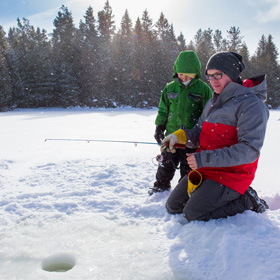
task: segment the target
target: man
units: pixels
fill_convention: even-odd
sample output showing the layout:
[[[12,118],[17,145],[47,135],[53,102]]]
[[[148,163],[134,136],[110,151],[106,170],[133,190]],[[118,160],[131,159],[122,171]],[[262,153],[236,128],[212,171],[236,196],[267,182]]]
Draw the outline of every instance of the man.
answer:
[[[183,213],[187,221],[225,218],[249,210],[257,212],[264,212],[268,207],[265,201],[259,198],[255,190],[250,187],[255,175],[261,148],[263,145],[269,112],[264,103],[266,96],[266,82],[264,74],[245,81],[241,81],[240,74],[245,68],[241,55],[233,52],[220,52],[213,55],[209,60],[206,67],[206,76],[215,92],[213,97],[206,105],[197,125],[192,129],[178,130],[164,139],[163,144],[169,142],[169,149],[174,152],[174,143],[184,143],[188,147],[199,147],[196,153],[187,153],[187,160],[191,169],[199,172],[203,178],[202,183],[198,187],[188,182],[188,175],[184,177],[170,195],[166,204],[168,212],[172,214]]]
[[[169,83],[164,89],[159,103],[158,112],[155,122],[156,126],[156,130],[154,136],[157,142],[161,143],[162,139],[166,136],[182,127],[182,126],[190,130],[197,122],[207,101],[212,97],[212,92],[207,84],[200,80],[201,74],[201,64],[195,52],[191,51],[182,51],[179,55],[174,64],[174,69],[173,82]],[[149,189],[149,194],[151,195],[156,192],[162,192],[171,188],[170,183],[174,176],[176,169],[180,162],[180,174],[182,179],[190,170],[189,166],[186,160],[186,153],[196,151],[191,149],[186,148],[184,149],[179,149],[171,155],[166,154],[166,150],[162,152],[164,160],[159,164],[156,176],[156,180],[152,188]]]

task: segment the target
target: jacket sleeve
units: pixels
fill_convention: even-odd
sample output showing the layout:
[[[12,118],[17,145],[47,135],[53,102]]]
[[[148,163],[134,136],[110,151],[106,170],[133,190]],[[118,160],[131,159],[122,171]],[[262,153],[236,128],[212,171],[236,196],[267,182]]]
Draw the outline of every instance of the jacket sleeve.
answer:
[[[256,98],[254,100],[250,99],[238,109],[236,113],[237,119],[237,125],[238,143],[228,147],[214,150],[205,150],[195,154],[198,166],[198,168],[205,167],[227,167],[240,165],[254,162],[259,156],[264,141],[267,123],[269,116],[269,111],[262,101]]]
[[[162,93],[158,108],[158,113],[155,122],[156,125],[165,125],[167,121],[169,112],[169,108],[166,91],[166,89],[165,87]]]

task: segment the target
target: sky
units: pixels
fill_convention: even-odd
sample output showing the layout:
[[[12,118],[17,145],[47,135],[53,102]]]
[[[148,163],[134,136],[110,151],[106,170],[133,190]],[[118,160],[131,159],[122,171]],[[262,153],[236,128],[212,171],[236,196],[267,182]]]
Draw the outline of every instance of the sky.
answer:
[[[210,28],[214,31],[217,29],[221,30],[224,38],[227,38],[227,32],[232,26],[239,27],[241,34],[249,49],[250,55],[254,54],[262,35],[267,38],[269,34],[273,36],[273,41],[278,49],[280,49],[280,36],[279,32],[280,22],[280,0],[214,0],[210,1],[202,0],[143,0],[139,1],[123,0],[108,0],[112,8],[117,28],[119,28],[121,19],[127,9],[134,26],[138,17],[142,18],[143,10],[147,10],[154,23],[158,20],[162,11],[169,23],[173,25],[177,37],[182,32],[188,44],[193,39],[195,34],[200,28],[203,30]],[[89,5],[93,8],[95,18],[97,19],[97,13],[103,9],[106,0],[50,0],[46,1],[30,0],[0,0],[0,25],[2,25],[7,34],[9,28],[17,25],[17,17],[21,18],[26,17],[35,28],[39,27],[46,29],[49,34],[54,30],[53,22],[56,17],[61,6],[65,5],[72,13],[77,28]]]

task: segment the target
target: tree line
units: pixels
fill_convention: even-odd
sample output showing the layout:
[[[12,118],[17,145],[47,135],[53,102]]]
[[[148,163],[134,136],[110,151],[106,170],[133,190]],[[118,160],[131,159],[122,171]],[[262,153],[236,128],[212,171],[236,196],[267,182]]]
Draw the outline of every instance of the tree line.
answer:
[[[109,108],[123,106],[128,106],[140,108],[150,108],[158,105],[162,89],[172,78],[174,62],[181,50],[194,50],[200,58],[203,72],[210,56],[217,51],[236,51],[243,56],[247,68],[242,75],[243,79],[254,75],[267,74],[268,86],[268,97],[267,104],[269,108],[277,108],[280,104],[280,67],[278,61],[278,52],[271,35],[261,37],[254,55],[250,55],[239,28],[234,26],[229,29],[225,38],[220,30],[213,30],[209,28],[205,30],[199,29],[192,40],[186,43],[183,33],[176,37],[173,26],[161,12],[158,20],[154,23],[146,9],[133,25],[127,9],[123,16],[118,31],[116,27],[112,9],[108,0],[103,9],[97,13],[98,19],[94,17],[93,8],[89,6],[78,28],[75,27],[71,11],[64,5],[60,8],[57,17],[53,20],[54,28],[52,34],[48,34],[46,30],[39,28],[35,29],[26,18],[17,19],[17,27],[10,28],[7,35],[0,25],[0,110],[4,111],[17,108],[58,107],[85,106]]]

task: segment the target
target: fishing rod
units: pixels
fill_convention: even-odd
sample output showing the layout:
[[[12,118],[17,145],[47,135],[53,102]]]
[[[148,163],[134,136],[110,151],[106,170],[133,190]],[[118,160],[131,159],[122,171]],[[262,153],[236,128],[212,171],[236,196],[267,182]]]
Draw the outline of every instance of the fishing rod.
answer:
[[[135,145],[136,146],[139,144],[156,145],[160,146],[162,145],[161,143],[147,142],[135,141],[117,140],[98,139],[80,139],[62,138],[48,138],[50,139],[45,139],[45,142],[50,141],[64,141],[83,142],[88,142],[86,143],[93,142],[99,142],[118,143],[131,143]],[[186,145],[182,144],[175,144],[174,147],[184,149]],[[164,146],[169,146],[169,143],[164,143]]]

